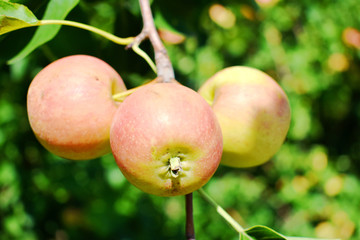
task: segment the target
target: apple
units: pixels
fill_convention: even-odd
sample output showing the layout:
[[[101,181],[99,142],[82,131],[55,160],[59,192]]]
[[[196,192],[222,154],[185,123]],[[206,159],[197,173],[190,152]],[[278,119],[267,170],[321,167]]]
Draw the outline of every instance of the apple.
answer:
[[[119,104],[113,100],[112,95],[127,90],[120,75],[109,65],[100,59],[91,56],[83,55],[74,55],[62,58],[48,65],[37,74],[29,86],[27,98],[27,108],[30,125],[35,135],[41,144],[50,152],[61,157],[73,160],[84,160],[96,158],[111,152],[109,141],[111,123]]]
[[[192,192],[203,186],[214,174],[220,162],[222,150],[222,136],[219,124],[211,108],[197,92],[178,83],[154,83],[140,88],[125,99],[119,107],[115,115],[110,132],[110,141],[112,152],[117,163],[124,176],[135,186],[145,192],[160,196],[169,196],[184,195]]]
[[[263,164],[271,158],[279,149],[283,143],[287,134],[290,123],[290,108],[287,96],[278,83],[262,71],[253,68],[242,66],[233,66],[220,71],[210,78],[202,85],[198,91],[201,96],[210,104],[218,119],[222,130],[224,144],[221,164],[232,167],[251,167]]]
[[[342,39],[345,44],[350,47],[354,47],[355,48],[360,49],[360,32],[358,29],[351,27],[347,27],[343,30],[342,35]]]

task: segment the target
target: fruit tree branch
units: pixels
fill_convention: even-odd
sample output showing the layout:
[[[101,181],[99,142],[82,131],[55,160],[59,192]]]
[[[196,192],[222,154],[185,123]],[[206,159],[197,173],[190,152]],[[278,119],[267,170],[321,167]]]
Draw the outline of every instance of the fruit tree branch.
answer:
[[[195,234],[193,218],[193,195],[192,193],[185,195],[186,203],[186,239],[189,240],[195,240]]]
[[[155,26],[153,17],[150,6],[149,0],[139,0],[143,21],[143,28],[140,34],[136,36],[134,42],[128,47],[132,47],[134,45],[138,45],[148,37],[154,49],[155,56],[155,60],[157,69],[157,74],[159,78],[163,82],[171,82],[175,79],[174,72],[172,65],[166,50],[159,36]]]
[[[151,43],[154,50],[155,56],[155,60],[157,71],[158,78],[160,81],[166,83],[175,81],[175,76],[171,61],[163,44],[160,38],[156,29],[153,16],[151,10],[149,0],[139,0],[143,21],[143,28],[139,35],[135,37],[133,43],[129,44],[128,47],[129,48],[140,45],[141,42],[147,38],[149,39]],[[186,205],[186,240],[195,240],[195,235],[193,219],[193,200],[192,193],[185,195]]]

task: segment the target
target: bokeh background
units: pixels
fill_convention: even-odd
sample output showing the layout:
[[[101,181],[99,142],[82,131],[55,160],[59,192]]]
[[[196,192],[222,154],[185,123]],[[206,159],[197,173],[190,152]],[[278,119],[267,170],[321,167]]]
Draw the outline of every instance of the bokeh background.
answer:
[[[360,5],[358,0],[331,1],[239,0],[216,1],[212,0],[184,1],[154,0],[152,6],[155,18],[176,72],[177,80],[196,90],[208,78],[222,68],[235,65],[245,65],[255,67],[273,76],[288,94],[292,110],[291,128],[285,143],[273,159],[262,166],[246,169],[234,169],[221,166],[204,189],[239,222],[245,227],[256,225],[266,225],[286,235],[360,240],[360,42]],[[19,239],[60,239],[184,239],[185,218],[184,197],[163,198],[145,194],[129,184],[118,169],[111,154],[95,160],[75,162],[59,158],[47,152],[36,140],[29,126],[26,109],[27,89],[33,77],[45,66],[58,58],[74,54],[89,54],[103,59],[115,68],[123,78],[128,88],[137,86],[155,77],[147,63],[133,52],[86,31],[64,26],[57,36],[24,59],[11,65],[5,63],[23,48],[34,33],[34,28],[23,29],[0,36],[0,240]],[[134,36],[141,31],[142,21],[137,0],[81,0],[79,5],[68,15],[67,19],[90,24],[123,37]],[[194,214],[197,239],[239,239],[236,233],[199,194],[194,192]],[[17,1],[25,4],[41,19],[48,1],[29,1]],[[147,41],[140,46],[152,56],[152,48]]]

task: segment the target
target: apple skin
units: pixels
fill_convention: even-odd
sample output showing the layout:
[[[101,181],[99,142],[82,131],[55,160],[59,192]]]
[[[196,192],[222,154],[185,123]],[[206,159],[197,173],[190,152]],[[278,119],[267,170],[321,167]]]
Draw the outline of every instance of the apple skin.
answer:
[[[221,164],[232,167],[243,168],[257,166],[262,164],[269,160],[279,149],[283,143],[287,134],[289,128],[291,116],[289,102],[287,96],[278,83],[269,76],[261,71],[253,68],[242,66],[236,66],[223,69],[210,78],[202,85],[198,91],[212,107],[219,121],[222,131],[224,144]]]
[[[222,136],[219,124],[211,108],[201,96],[191,89],[177,83],[155,83],[141,88],[125,99],[116,112],[110,134],[110,141],[113,154],[118,165],[124,176],[135,186],[145,192],[160,196],[172,196],[188,194],[202,187],[214,174],[220,162],[222,150]],[[171,159],[180,159],[181,168],[177,177],[173,177],[170,169],[171,165]]]
[[[112,99],[112,94],[127,90],[120,75],[109,65],[98,58],[86,55],[74,55],[62,58],[48,65],[37,74],[29,86],[27,98],[27,108],[30,125],[35,135],[41,144],[49,151],[54,154],[67,159],[76,160],[86,160],[96,158],[111,152],[109,141],[111,123],[119,104]]]

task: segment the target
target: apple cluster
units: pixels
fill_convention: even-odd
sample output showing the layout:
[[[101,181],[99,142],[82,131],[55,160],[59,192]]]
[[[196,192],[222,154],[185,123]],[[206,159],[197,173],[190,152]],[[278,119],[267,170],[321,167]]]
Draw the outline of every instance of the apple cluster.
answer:
[[[185,195],[202,187],[214,174],[220,163],[232,167],[250,167],[259,165],[267,161],[278,151],[286,136],[290,122],[290,110],[288,98],[282,89],[271,77],[256,69],[237,66],[224,69],[206,81],[197,92],[176,82],[166,83],[154,82],[140,87],[121,102],[114,100],[113,95],[127,91],[121,76],[109,65],[96,57],[84,55],[73,55],[58,60],[48,65],[36,75],[29,87],[27,99],[27,108],[30,125],[39,142],[50,152],[64,158],[74,160],[85,160],[97,158],[105,154],[112,153],[123,175],[135,186],[145,192],[161,196]]]

